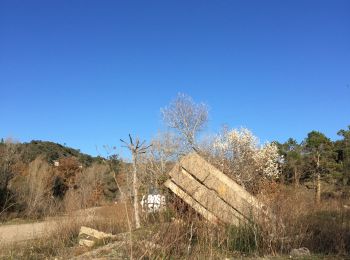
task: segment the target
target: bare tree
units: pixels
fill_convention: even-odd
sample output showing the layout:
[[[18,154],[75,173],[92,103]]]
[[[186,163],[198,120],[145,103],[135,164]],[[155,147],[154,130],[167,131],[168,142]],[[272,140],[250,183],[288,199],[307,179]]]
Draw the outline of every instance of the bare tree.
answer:
[[[14,140],[8,139],[1,142],[0,145],[0,212],[4,212],[16,204],[11,202],[13,197],[10,193],[8,186],[10,181],[13,176],[13,168],[18,161],[19,155],[17,152],[17,144]]]
[[[157,175],[161,174],[161,175],[166,173],[166,163],[170,161],[177,161],[180,154],[181,147],[180,146],[180,138],[172,132],[163,132],[165,133],[160,133],[151,141],[152,147],[148,151],[146,158],[149,166],[152,166],[148,169]]]
[[[199,132],[206,126],[208,119],[208,108],[206,104],[202,103],[195,103],[191,97],[185,94],[179,93],[175,99],[166,107],[161,110],[164,122],[171,128],[176,130],[184,137],[186,141],[193,149],[197,150],[197,142],[196,138]]]
[[[136,228],[140,228],[141,224],[140,223],[139,207],[138,196],[138,185],[137,170],[137,166],[138,156],[141,154],[145,153],[146,151],[150,146],[146,146],[144,140],[141,144],[138,138],[137,138],[135,143],[134,143],[132,138],[130,134],[129,133],[129,138],[130,142],[128,143],[121,139],[119,140],[124,143],[125,143],[127,148],[131,151],[132,155],[133,173],[133,200],[134,208],[135,222]]]
[[[28,174],[25,178],[25,187],[21,187],[17,192],[22,200],[27,206],[25,212],[26,216],[34,217],[49,213],[52,205],[53,199],[51,195],[53,186],[53,170],[43,157],[38,156],[34,161],[28,164]]]

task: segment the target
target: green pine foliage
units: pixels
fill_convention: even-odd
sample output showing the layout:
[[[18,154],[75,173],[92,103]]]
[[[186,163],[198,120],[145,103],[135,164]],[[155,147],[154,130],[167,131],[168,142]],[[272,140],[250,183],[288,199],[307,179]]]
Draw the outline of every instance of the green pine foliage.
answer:
[[[89,155],[81,153],[80,150],[71,148],[57,143],[47,141],[33,140],[32,142],[26,143],[21,144],[19,148],[23,162],[27,163],[32,161],[39,156],[44,156],[49,163],[50,163],[63,157],[75,157],[85,166],[89,166],[94,162],[100,160],[99,158],[95,158]]]
[[[321,173],[322,181],[338,185],[350,185],[350,125],[347,130],[340,130],[338,133],[340,140],[333,141],[324,134],[318,131],[311,131],[303,141],[299,142],[292,138],[289,138],[285,143],[276,143],[279,149],[279,152],[283,159],[281,163],[283,178],[287,183],[294,183],[299,182],[303,183],[312,182],[316,171]]]

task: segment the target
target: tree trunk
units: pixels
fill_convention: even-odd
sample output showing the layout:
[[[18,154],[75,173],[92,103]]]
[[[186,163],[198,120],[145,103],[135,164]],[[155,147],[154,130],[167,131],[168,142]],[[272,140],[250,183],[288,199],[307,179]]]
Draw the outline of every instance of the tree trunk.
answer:
[[[316,196],[315,201],[316,199],[316,204],[320,204],[321,200],[321,179],[319,165],[320,167],[320,155],[317,155],[317,159],[316,164],[317,162],[316,173]]]
[[[285,183],[285,176],[282,168],[280,176],[280,183],[284,185]]]
[[[321,180],[320,175],[321,174],[317,173],[316,188],[316,204],[320,204],[321,200]]]
[[[133,167],[133,192],[134,198],[133,198],[135,221],[136,229],[140,228],[141,224],[140,226],[139,206],[138,199],[138,186],[137,171],[137,167],[136,154],[133,153],[132,155]]]
[[[294,183],[295,187],[299,187],[300,182],[299,181],[299,174],[297,168],[298,167],[294,167]]]

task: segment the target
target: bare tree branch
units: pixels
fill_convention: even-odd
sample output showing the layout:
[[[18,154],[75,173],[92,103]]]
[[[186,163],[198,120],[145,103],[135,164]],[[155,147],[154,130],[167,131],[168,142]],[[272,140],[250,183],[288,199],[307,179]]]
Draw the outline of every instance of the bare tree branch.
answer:
[[[183,136],[188,144],[195,150],[197,150],[197,136],[200,131],[203,130],[207,123],[208,119],[208,107],[203,103],[198,104],[193,101],[191,97],[180,93],[170,104],[170,105],[161,110],[162,115],[163,119],[167,126],[176,130]]]
[[[125,143],[132,154],[133,174],[133,188],[134,202],[133,200],[134,208],[135,222],[136,228],[140,228],[141,224],[140,223],[139,206],[138,197],[138,183],[137,168],[137,164],[138,158],[140,154],[146,153],[146,150],[151,146],[144,146],[145,142],[146,141],[143,141],[140,146],[140,142],[139,138],[136,138],[136,142],[134,146],[133,140],[131,136],[131,134],[129,134],[129,138],[130,142],[129,144],[124,141],[120,138],[121,142]]]

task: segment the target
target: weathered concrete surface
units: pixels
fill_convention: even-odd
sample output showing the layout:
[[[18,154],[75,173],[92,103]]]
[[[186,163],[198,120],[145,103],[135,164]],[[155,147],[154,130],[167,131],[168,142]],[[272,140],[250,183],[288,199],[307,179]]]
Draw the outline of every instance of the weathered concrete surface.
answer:
[[[166,186],[208,220],[211,222],[217,222],[217,220],[226,223],[238,225],[241,222],[249,221],[247,220],[273,218],[268,212],[266,207],[242,187],[234,181],[210,164],[204,160],[201,156],[196,153],[191,153],[185,157],[173,168],[169,174],[171,178],[164,184]]]
[[[79,237],[79,245],[89,247],[93,247],[97,242],[101,242],[104,243],[115,239],[118,237],[115,235],[113,235],[109,233],[105,233],[88,227],[83,226],[80,228]]]
[[[84,236],[89,236],[93,238],[101,240],[104,239],[113,239],[117,237],[116,235],[112,235],[112,234],[99,231],[88,227],[82,226],[80,229],[79,236],[86,235]]]
[[[165,184],[165,186],[169,188],[171,190],[182,199],[182,200],[188,204],[195,210],[203,216],[208,220],[213,223],[217,223],[219,221],[217,217],[200,204],[184,191],[171,180],[167,180]]]

